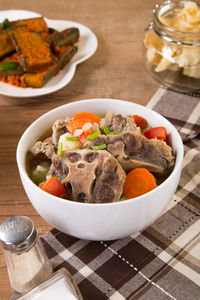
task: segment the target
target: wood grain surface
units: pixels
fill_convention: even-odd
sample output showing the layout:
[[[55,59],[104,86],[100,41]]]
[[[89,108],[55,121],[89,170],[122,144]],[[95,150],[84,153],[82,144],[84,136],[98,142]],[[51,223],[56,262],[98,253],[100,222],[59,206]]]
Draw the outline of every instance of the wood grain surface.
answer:
[[[39,216],[30,203],[23,189],[19,176],[16,161],[16,148],[20,137],[26,128],[37,118],[46,112],[58,106],[77,100],[92,98],[111,98],[122,99],[141,104],[146,105],[159,86],[150,76],[145,69],[145,59],[143,49],[144,30],[152,18],[152,10],[156,2],[155,0],[142,1],[138,0],[103,0],[99,1],[91,0],[41,0],[28,1],[0,0],[0,10],[17,9],[32,10],[52,19],[71,20],[81,23],[89,27],[96,35],[98,39],[98,48],[95,54],[89,59],[78,66],[75,75],[70,83],[58,92],[45,96],[33,98],[19,98],[0,96],[0,222],[13,215],[26,215],[32,218],[40,235],[48,231],[51,227]],[[7,300],[12,292],[2,251],[0,248],[0,300]]]

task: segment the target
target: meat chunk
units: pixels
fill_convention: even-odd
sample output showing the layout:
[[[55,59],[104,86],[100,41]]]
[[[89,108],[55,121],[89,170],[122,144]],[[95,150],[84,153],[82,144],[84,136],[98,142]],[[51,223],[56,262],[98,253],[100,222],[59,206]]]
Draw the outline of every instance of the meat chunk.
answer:
[[[113,115],[111,111],[108,111],[105,116],[106,117],[101,120],[101,129],[105,124],[111,132],[116,131],[120,131],[118,132],[124,131],[122,132],[129,131],[136,131],[140,132],[140,128],[136,126],[134,120],[132,116],[128,116],[124,117],[120,114],[116,115]]]
[[[50,137],[46,139],[43,142],[41,141],[36,142],[34,145],[29,148],[29,151],[33,153],[35,156],[40,153],[44,153],[47,157],[51,159],[51,158],[55,152],[54,145],[52,143],[52,138]]]
[[[137,127],[132,116],[127,116],[125,119],[126,123],[125,121],[125,125],[126,126],[122,127],[122,131],[124,132],[128,131],[132,132],[130,131],[137,131],[139,133],[141,132],[140,127]]]
[[[60,136],[67,132],[66,124],[70,121],[70,118],[66,118],[68,119],[62,120],[64,119],[58,120],[53,124],[52,129],[52,143],[57,146],[58,144],[58,143]]]
[[[61,157],[54,155],[52,158],[52,164],[46,178],[53,176],[61,177],[60,178],[63,184],[70,185],[72,190],[72,200],[79,201],[90,203],[98,203],[118,201],[122,195],[123,187],[126,175],[122,168],[115,158],[108,152],[103,150],[101,151],[95,151],[87,149],[81,149],[83,150],[68,151]]]
[[[125,132],[119,135],[111,135],[113,134],[99,136],[88,144],[91,147],[96,146],[102,144],[106,144],[108,150],[118,161],[126,172],[128,172],[137,167],[144,167],[153,172],[159,173],[163,173],[167,168],[171,167],[174,163],[174,157],[172,154],[172,148],[163,142],[157,139],[151,140],[147,139],[142,135],[132,131],[133,132]]]
[[[105,124],[108,128],[111,124],[113,116],[112,111],[108,111],[105,116],[106,117],[101,119],[101,124],[100,122],[101,126],[102,128]]]

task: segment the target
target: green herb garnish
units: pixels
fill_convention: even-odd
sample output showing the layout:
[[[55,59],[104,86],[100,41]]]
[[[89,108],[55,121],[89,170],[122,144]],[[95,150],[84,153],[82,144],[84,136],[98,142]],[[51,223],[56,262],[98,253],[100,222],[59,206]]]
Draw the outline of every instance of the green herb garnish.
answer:
[[[106,125],[105,124],[102,128],[103,132],[107,135],[110,134],[110,131]]]
[[[38,185],[46,180],[46,178],[44,177],[40,177],[42,178],[39,177],[35,179],[33,179],[33,180],[36,185]]]
[[[90,141],[93,140],[102,133],[98,130],[96,131],[90,135],[88,137],[87,135],[87,139]]]
[[[74,46],[75,48],[75,54],[78,50],[78,46]]]
[[[14,69],[18,67],[19,66],[19,62],[7,62],[9,63],[5,63],[1,65],[0,66],[0,70],[5,70]]]
[[[97,146],[92,147],[93,150],[99,150],[106,149],[106,144],[102,144]]]
[[[3,30],[5,30],[10,28],[14,25],[6,18],[2,23],[1,25]]]
[[[67,141],[78,141],[79,140],[78,137],[74,137],[68,136],[66,138]]]
[[[61,141],[58,145],[57,156],[62,157],[63,155],[63,144]]]
[[[111,134],[118,135],[122,134],[122,132],[116,131],[112,131],[114,132],[110,132]]]

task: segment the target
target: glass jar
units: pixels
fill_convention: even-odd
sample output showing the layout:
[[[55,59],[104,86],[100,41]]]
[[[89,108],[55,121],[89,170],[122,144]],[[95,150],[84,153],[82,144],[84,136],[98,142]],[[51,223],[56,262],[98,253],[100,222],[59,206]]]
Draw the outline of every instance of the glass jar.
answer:
[[[200,2],[192,1],[166,1],[159,5],[156,5],[153,11],[153,21],[151,22],[146,30],[144,42],[147,68],[155,80],[165,87],[177,91],[185,93],[198,93],[200,90]]]
[[[20,293],[24,293],[30,290],[42,282],[46,280],[51,276],[52,272],[52,266],[47,256],[43,247],[40,239],[37,234],[35,227],[31,219],[25,216],[14,216],[4,221],[0,226],[0,243],[3,248],[3,252],[5,257],[6,262],[10,281],[12,288],[16,291]]]

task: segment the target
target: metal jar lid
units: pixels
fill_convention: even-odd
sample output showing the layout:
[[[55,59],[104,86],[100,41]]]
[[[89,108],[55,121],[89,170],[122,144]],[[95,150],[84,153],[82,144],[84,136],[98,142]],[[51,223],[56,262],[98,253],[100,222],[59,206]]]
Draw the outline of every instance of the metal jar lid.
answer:
[[[4,249],[15,252],[21,252],[25,251],[35,242],[37,235],[37,233],[34,224],[31,219],[25,216],[14,216],[4,221],[0,226],[0,244]]]

